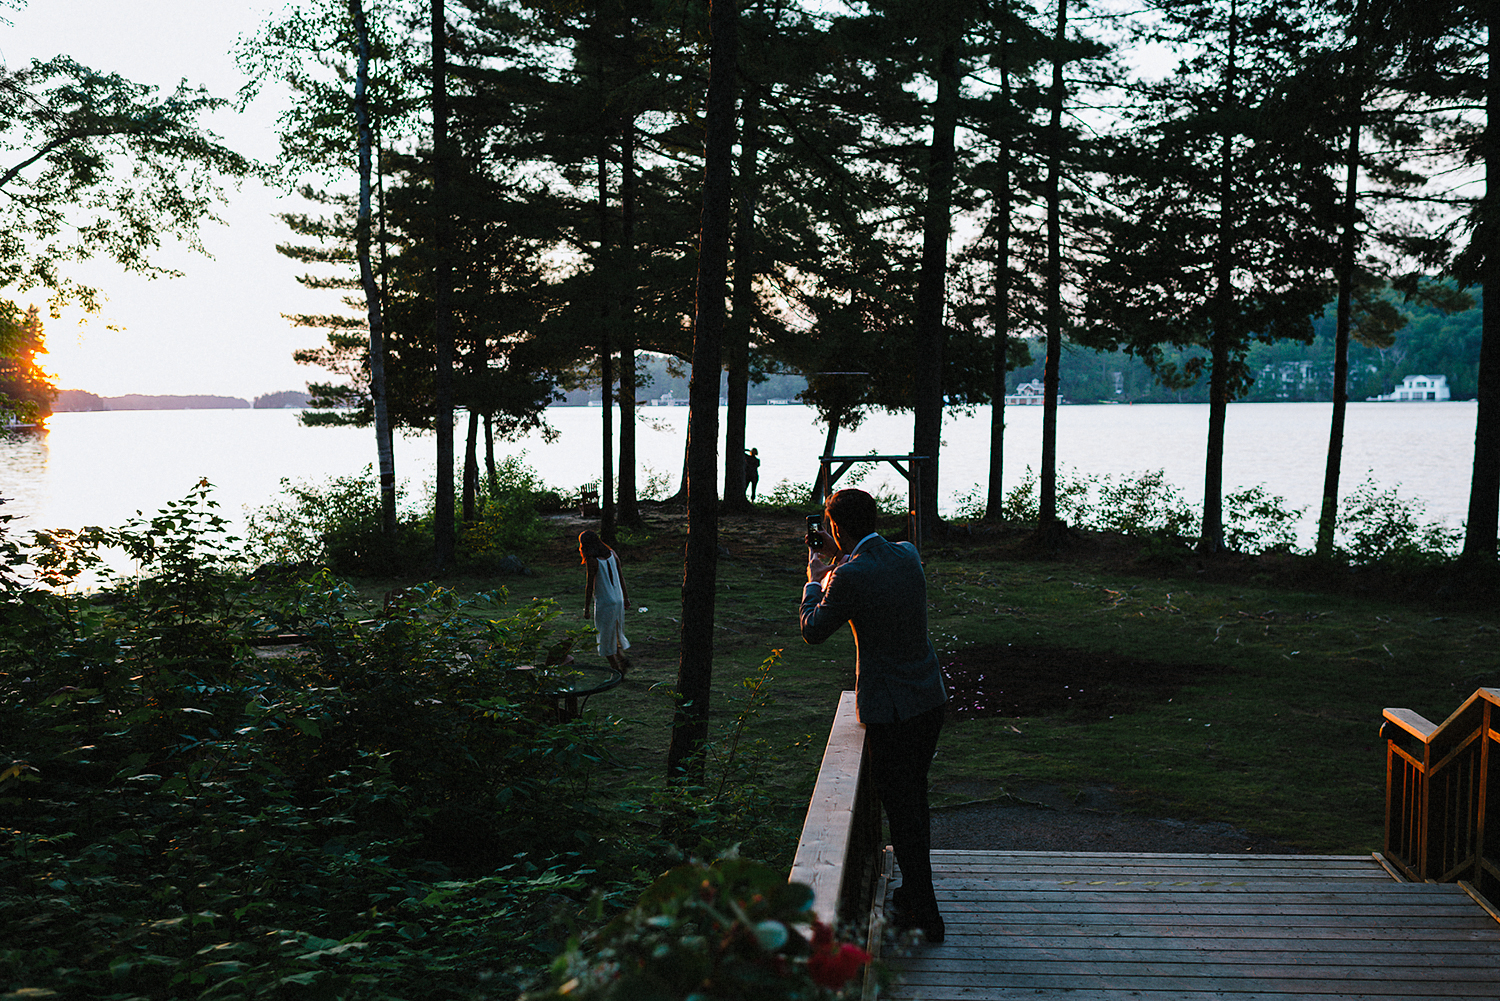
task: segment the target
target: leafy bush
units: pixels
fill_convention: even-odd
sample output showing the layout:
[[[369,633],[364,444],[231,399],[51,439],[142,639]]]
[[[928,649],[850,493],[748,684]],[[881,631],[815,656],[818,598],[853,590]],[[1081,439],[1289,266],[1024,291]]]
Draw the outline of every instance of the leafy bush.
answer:
[[[1270,551],[1297,552],[1296,526],[1306,511],[1306,507],[1287,509],[1285,498],[1267,493],[1263,486],[1257,485],[1225,495],[1223,511],[1223,526],[1226,545],[1233,550],[1246,553],[1258,553]]]
[[[1181,521],[1185,507],[1175,487],[1164,482],[1164,473],[1157,471],[1121,478],[1117,485],[1109,475],[1079,475],[1067,469],[1059,469],[1056,481],[1056,503],[1059,517],[1076,527],[1143,535],[1174,530]],[[1037,473],[1028,464],[1019,483],[1006,492],[1001,505],[1001,519],[1012,522],[1036,522],[1040,515],[1040,483]],[[971,491],[956,498],[962,517],[981,518],[987,507],[987,492],[977,483]]]
[[[858,947],[835,941],[832,930],[812,918],[813,890],[758,862],[728,858],[715,864],[689,863],[670,870],[642,894],[636,906],[620,915],[584,943],[575,938],[553,964],[554,988],[528,997],[532,1001],[571,999],[587,1001],[639,998],[720,1001],[735,999],[810,1001],[840,997],[871,957]]]
[[[968,522],[980,521],[985,517],[988,507],[987,488],[977,483],[966,491],[959,491],[953,495],[950,502],[952,517],[956,520]]]
[[[1114,479],[1112,475],[1079,475],[1062,469],[1057,480],[1057,505],[1060,518],[1079,528],[1156,539],[1179,544],[1200,534],[1200,513],[1187,502],[1178,488],[1165,480],[1164,470],[1151,470]],[[1239,552],[1258,552],[1270,549],[1296,551],[1296,525],[1306,509],[1288,509],[1284,498],[1270,494],[1260,485],[1229,493],[1224,499],[1224,527],[1227,546]],[[1028,465],[1020,482],[1007,493],[1002,506],[1002,516],[1008,521],[1035,522],[1040,514],[1039,485],[1036,473]],[[972,519],[983,517],[987,501],[984,489],[978,485],[955,498],[957,516]]]
[[[426,554],[431,532],[424,532],[415,512],[398,510],[398,530],[395,539],[387,539],[383,532],[378,480],[371,465],[357,475],[331,477],[321,483],[295,483],[285,478],[280,481],[283,499],[261,507],[251,513],[247,527],[247,553],[261,562],[288,564],[310,562],[342,574],[386,574],[398,571]]]
[[[1340,541],[1340,549],[1353,564],[1362,566],[1378,564],[1401,566],[1424,566],[1442,562],[1456,555],[1462,540],[1462,532],[1425,519],[1426,508],[1418,499],[1401,497],[1398,485],[1381,490],[1371,474],[1340,503],[1337,536]]]
[[[20,548],[0,539],[10,570],[0,577],[0,841],[1,993],[47,989],[76,997],[261,997],[296,992],[343,998],[515,996],[538,960],[561,947],[549,921],[560,901],[632,878],[642,856],[628,843],[620,860],[591,778],[608,751],[591,719],[560,722],[513,665],[538,661],[559,642],[549,604],[502,615],[495,595],[464,599],[437,588],[394,595],[384,616],[370,621],[352,592],[324,573],[305,579],[251,580],[237,570],[204,503],[206,483],[194,498],[119,530],[56,534],[35,549],[55,582],[89,563],[98,545],[124,545],[142,560],[142,576],[94,597],[34,587]],[[266,659],[248,644],[261,635],[289,630],[308,637],[302,651]]]
[[[781,509],[802,511],[807,510],[813,505],[810,500],[813,490],[811,483],[796,483],[784,478],[769,490],[764,490],[758,495],[757,505],[773,509]]]
[[[638,487],[638,497],[642,500],[660,501],[672,494],[673,476],[665,471],[661,471],[648,464],[642,464],[640,468],[640,478],[643,482]]]
[[[758,732],[754,721],[773,704],[774,669],[780,662],[781,650],[773,650],[756,673],[741,680],[738,691],[727,694],[725,709],[733,713],[733,721],[724,736],[706,743],[702,753],[702,785],[683,780],[663,787],[655,783],[637,783],[628,790],[633,799],[618,805],[623,810],[660,817],[664,849],[677,857],[712,858],[727,854],[752,856],[770,863],[790,863],[800,830],[787,820],[801,815],[795,804],[807,802],[814,776],[807,776],[807,786],[793,789],[767,787],[762,780],[768,766],[776,762],[784,752],[762,737],[746,738]]]
[[[495,478],[482,477],[483,490],[478,497],[479,516],[476,521],[460,526],[460,539],[465,552],[471,555],[518,553],[530,550],[543,535],[543,523],[538,513],[555,498],[560,507],[560,498],[542,482],[539,474],[525,463],[523,456],[507,456],[497,464]]]
[[[1040,497],[1039,483],[1036,472],[1028,465],[1025,469],[1020,483],[1005,494],[1002,504],[1002,517],[1004,521],[1021,522],[1036,522],[1040,514],[1039,496]]]

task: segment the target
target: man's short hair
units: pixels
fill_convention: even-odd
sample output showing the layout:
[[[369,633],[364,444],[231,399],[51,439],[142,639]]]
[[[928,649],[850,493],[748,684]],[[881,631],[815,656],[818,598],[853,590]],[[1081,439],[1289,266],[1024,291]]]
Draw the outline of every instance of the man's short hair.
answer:
[[[851,544],[876,530],[878,508],[874,496],[862,490],[851,488],[836,491],[825,501],[825,510],[828,518],[837,523],[841,534]]]

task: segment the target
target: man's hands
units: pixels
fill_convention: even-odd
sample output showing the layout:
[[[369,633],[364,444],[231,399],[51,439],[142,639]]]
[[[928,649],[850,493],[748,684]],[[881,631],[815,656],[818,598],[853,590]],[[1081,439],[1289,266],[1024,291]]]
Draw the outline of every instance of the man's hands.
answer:
[[[817,550],[809,550],[809,559],[807,567],[807,578],[809,582],[824,583],[824,578],[836,567],[847,561],[848,556],[838,556],[829,561],[825,561],[821,552]]]

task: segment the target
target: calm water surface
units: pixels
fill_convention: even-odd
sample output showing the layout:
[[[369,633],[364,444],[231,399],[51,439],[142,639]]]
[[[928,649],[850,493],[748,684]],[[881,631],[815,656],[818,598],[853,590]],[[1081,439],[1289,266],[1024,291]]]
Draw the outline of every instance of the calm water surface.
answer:
[[[226,516],[239,523],[247,510],[275,499],[281,479],[304,480],[356,473],[374,461],[373,432],[359,428],[301,428],[295,411],[242,409],[219,411],[132,411],[55,414],[45,432],[0,437],[0,493],[18,529],[120,524],[137,511],[152,513],[207,477]],[[1429,515],[1457,526],[1466,514],[1476,406],[1466,403],[1349,405],[1342,479],[1345,493],[1371,474],[1378,483],[1425,502]],[[1058,462],[1072,472],[1117,475],[1160,469],[1193,503],[1201,502],[1207,405],[1062,406],[1058,418]],[[1330,410],[1328,403],[1233,404],[1228,419],[1224,479],[1226,490],[1259,484],[1296,506],[1315,512],[1321,492]],[[808,407],[759,405],[748,410],[748,442],[760,452],[762,492],[782,481],[812,482],[825,435]],[[496,448],[524,458],[551,485],[570,489],[598,477],[603,412],[596,408],[553,408],[547,418],[561,435],[552,445],[533,437]],[[980,407],[972,416],[951,415],[945,423],[941,490],[949,511],[955,495],[987,479],[990,410]],[[686,408],[646,408],[640,411],[640,484],[650,477],[666,479],[674,490],[681,471],[687,414]],[[1008,407],[1005,462],[1007,488],[1040,463],[1041,407]],[[910,452],[911,416],[876,414],[838,440],[838,454]],[[397,476],[417,486],[430,480],[434,466],[431,435],[397,439]],[[878,471],[862,483],[867,488],[898,486],[896,474]]]

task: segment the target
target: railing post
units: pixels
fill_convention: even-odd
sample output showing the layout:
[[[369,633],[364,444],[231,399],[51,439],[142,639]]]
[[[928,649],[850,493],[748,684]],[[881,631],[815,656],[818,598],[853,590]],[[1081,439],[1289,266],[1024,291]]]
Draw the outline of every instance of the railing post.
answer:
[[[1479,740],[1478,784],[1474,852],[1474,866],[1469,880],[1482,894],[1490,888],[1490,875],[1486,867],[1486,828],[1489,781],[1489,762],[1494,719],[1494,704],[1486,699],[1484,703]]]

